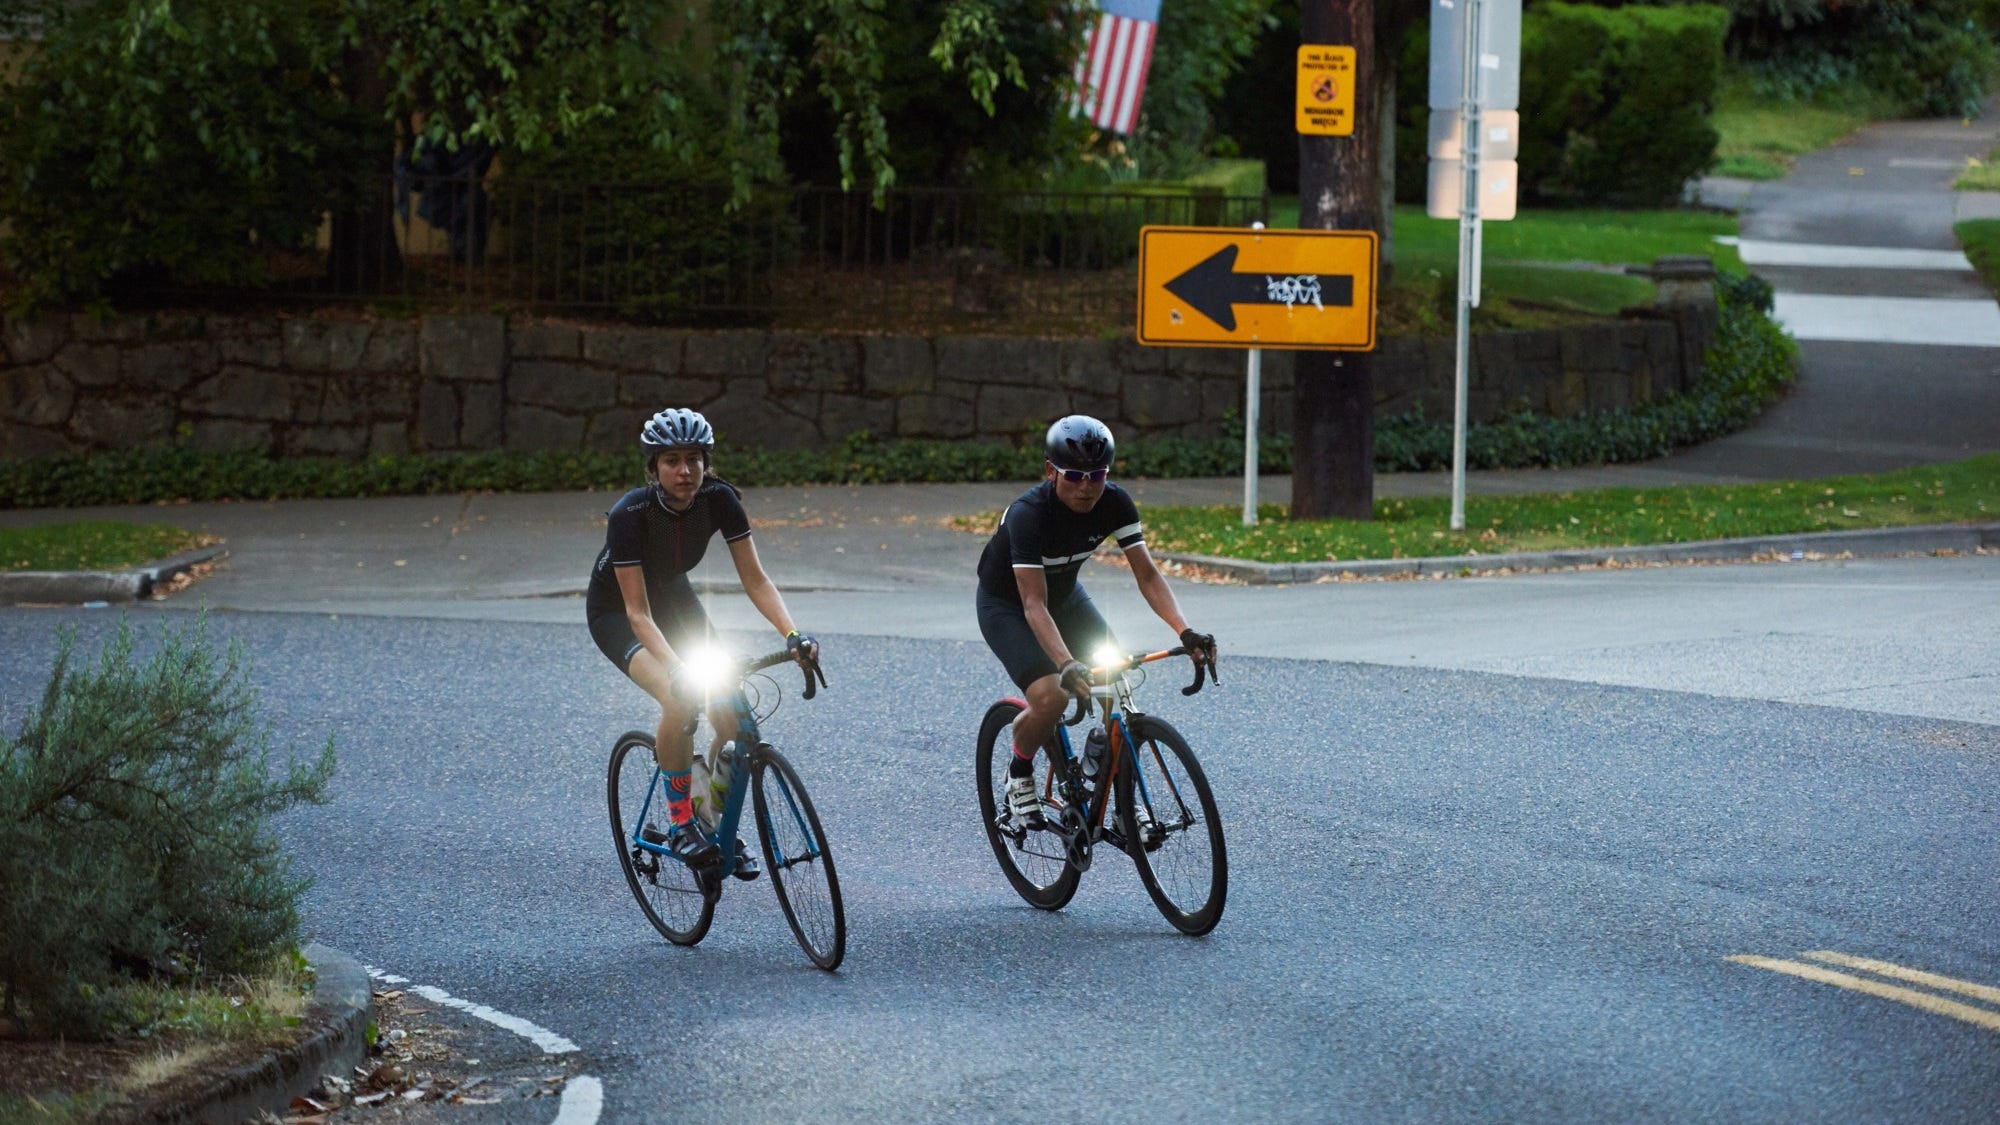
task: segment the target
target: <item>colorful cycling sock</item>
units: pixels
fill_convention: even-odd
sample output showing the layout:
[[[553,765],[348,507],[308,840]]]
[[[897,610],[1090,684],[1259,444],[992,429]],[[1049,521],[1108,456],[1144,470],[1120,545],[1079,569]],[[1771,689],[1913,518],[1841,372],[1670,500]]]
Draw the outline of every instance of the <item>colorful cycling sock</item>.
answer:
[[[692,820],[692,813],[690,795],[691,777],[689,769],[678,771],[663,771],[668,791],[668,811],[670,822],[675,825],[686,825]]]
[[[1009,777],[1028,777],[1033,775],[1034,750],[1030,750],[1025,753],[1016,742],[1013,746],[1013,756],[1009,766]]]

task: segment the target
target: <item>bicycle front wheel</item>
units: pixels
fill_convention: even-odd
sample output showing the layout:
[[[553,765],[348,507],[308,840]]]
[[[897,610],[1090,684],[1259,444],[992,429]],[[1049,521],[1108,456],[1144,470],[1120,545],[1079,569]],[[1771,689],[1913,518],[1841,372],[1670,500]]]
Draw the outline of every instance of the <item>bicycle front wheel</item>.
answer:
[[[1116,788],[1128,851],[1152,900],[1165,918],[1181,932],[1192,935],[1206,934],[1216,926],[1223,912],[1227,887],[1227,859],[1221,822],[1208,781],[1185,738],[1166,721],[1146,715],[1135,719],[1130,728],[1135,744],[1118,776]]]
[[[662,935],[675,944],[690,946],[701,941],[713,920],[714,898],[705,892],[695,872],[677,859],[639,847],[634,835],[643,831],[654,843],[662,839],[668,821],[667,796],[656,766],[652,737],[637,731],[622,735],[611,754],[607,783],[609,816],[619,859],[629,886],[647,919]],[[645,809],[645,824],[639,823]]]
[[[1016,700],[1004,699],[990,706],[981,724],[976,751],[979,806],[985,830],[999,865],[1016,892],[1031,905],[1050,911],[1061,909],[1075,896],[1081,873],[1069,863],[1063,837],[1051,828],[1025,828],[1003,818],[1007,772],[1013,757],[1013,723],[1025,708]],[[1052,766],[1046,753],[1036,754],[1036,785],[1047,801],[1055,795],[1051,778]],[[1049,816],[1057,815],[1057,804],[1048,804]]]
[[[762,849],[778,900],[798,943],[815,965],[831,972],[844,959],[845,933],[844,911],[834,861],[816,810],[793,766],[773,747],[762,745],[753,764],[754,807]]]

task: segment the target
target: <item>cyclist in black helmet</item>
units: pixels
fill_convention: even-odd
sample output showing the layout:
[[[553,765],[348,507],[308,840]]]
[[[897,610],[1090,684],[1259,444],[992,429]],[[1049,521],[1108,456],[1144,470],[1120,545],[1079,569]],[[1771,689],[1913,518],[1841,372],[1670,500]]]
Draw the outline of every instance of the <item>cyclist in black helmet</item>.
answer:
[[[688,409],[667,409],[647,420],[640,436],[648,483],[626,494],[609,512],[606,543],[593,568],[586,601],[590,634],[605,655],[662,706],[655,753],[669,787],[667,844],[693,863],[706,862],[716,850],[691,829],[690,774],[696,705],[676,691],[676,679],[690,650],[716,635],[686,575],[701,561],[711,537],[720,532],[727,543],[744,591],[759,611],[782,635],[801,663],[817,657],[817,642],[797,630],[780,594],[760,563],[738,490],[708,472],[715,434],[701,414]],[[716,748],[735,735],[734,707],[720,702],[708,709]],[[739,837],[736,876],[745,880],[758,877],[756,860]]]
[[[1057,421],[1046,431],[1044,481],[1013,501],[979,559],[977,605],[982,635],[1026,697],[1027,709],[1014,722],[1015,747],[1006,793],[1010,816],[1032,825],[1042,820],[1041,801],[1032,780],[1034,754],[1051,735],[1071,695],[1087,697],[1090,684],[1085,658],[1113,640],[1109,627],[1077,580],[1081,567],[1105,538],[1112,538],[1124,552],[1141,593],[1157,615],[1178,634],[1198,663],[1212,663],[1216,653],[1214,637],[1192,631],[1145,545],[1136,503],[1120,486],[1106,482],[1116,449],[1111,432],[1095,418],[1074,414]]]

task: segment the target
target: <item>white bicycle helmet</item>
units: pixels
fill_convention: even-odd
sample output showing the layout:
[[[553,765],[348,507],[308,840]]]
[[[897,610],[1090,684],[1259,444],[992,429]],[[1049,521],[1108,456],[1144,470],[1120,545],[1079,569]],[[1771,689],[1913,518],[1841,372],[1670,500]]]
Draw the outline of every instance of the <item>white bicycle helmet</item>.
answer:
[[[683,408],[669,408],[656,413],[644,424],[640,437],[642,449],[648,456],[666,449],[695,447],[701,450],[705,464],[712,453],[715,442],[714,432],[707,420],[698,412]]]

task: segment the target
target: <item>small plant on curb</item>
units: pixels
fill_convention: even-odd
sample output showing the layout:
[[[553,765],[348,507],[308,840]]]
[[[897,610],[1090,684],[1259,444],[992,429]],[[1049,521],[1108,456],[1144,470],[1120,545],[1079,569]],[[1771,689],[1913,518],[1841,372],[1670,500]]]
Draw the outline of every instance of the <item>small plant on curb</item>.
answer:
[[[0,887],[0,1011],[34,1031],[78,1040],[171,1029],[177,1009],[158,991],[263,972],[298,941],[297,900],[307,884],[292,874],[270,819],[298,803],[322,803],[335,764],[332,738],[316,755],[275,760],[241,648],[235,642],[218,652],[204,615],[182,626],[163,622],[155,652],[139,661],[131,628],[123,622],[92,666],[76,658],[74,632],[62,633],[50,683],[15,735],[0,734]]]

